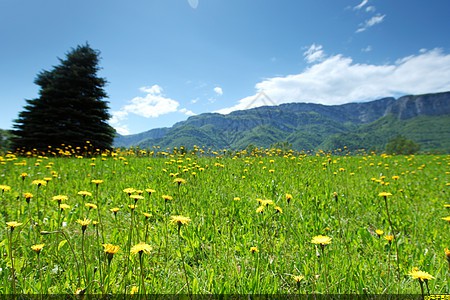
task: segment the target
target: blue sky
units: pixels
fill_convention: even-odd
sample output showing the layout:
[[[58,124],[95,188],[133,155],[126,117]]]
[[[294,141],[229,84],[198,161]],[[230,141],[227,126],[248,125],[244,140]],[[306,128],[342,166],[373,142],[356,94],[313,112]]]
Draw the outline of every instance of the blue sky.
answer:
[[[109,82],[106,87],[111,115],[110,124],[123,134],[133,134],[160,127],[168,127],[193,115],[208,112],[228,113],[232,111],[262,105],[292,102],[310,102],[328,104],[369,101],[384,97],[450,91],[450,0],[419,1],[393,0],[168,0],[82,0],[72,1],[50,0],[0,0],[0,129],[11,129],[14,120],[25,104],[25,100],[38,97],[39,87],[32,82],[41,70],[51,70],[70,49],[87,42],[93,48],[101,51],[100,74]]]

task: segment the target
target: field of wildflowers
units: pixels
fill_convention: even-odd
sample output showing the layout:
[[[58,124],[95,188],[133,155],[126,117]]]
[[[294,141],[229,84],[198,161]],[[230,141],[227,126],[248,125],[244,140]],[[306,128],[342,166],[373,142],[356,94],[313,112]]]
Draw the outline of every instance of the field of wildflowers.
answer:
[[[351,154],[341,151],[311,154],[275,149],[255,149],[251,152],[212,151],[196,148],[190,151],[177,148],[164,151],[157,149],[146,151],[137,149],[80,155],[70,149],[40,155],[30,152],[21,155],[7,154],[0,156],[0,222],[3,228],[0,232],[0,294],[226,294],[405,294],[450,293],[450,210],[450,155],[392,156],[362,152]]]

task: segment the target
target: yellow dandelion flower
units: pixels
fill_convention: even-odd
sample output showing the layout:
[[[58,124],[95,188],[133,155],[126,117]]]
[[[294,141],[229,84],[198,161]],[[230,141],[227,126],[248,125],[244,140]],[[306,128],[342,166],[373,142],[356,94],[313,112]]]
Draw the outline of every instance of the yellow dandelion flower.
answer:
[[[39,189],[40,186],[45,186],[47,185],[47,181],[43,180],[33,180],[32,183],[33,185],[37,185]]]
[[[62,211],[68,209],[70,209],[70,206],[66,204],[62,203],[64,204],[60,204],[60,206],[59,206]]]
[[[111,208],[110,211],[114,213],[114,215],[118,214],[116,213],[121,209],[117,207],[113,207],[115,208]]]
[[[136,209],[137,207],[137,205],[133,204],[129,204],[128,206],[132,211]]]
[[[394,240],[394,236],[392,235],[388,235],[384,236],[385,239],[386,240],[390,243]]]
[[[178,184],[178,186],[182,184],[185,184],[186,182],[186,180],[182,178],[175,178],[173,181],[173,182]]]
[[[56,195],[58,196],[54,196],[52,197],[53,201],[57,201],[59,203],[63,202],[61,201],[66,201],[68,200],[68,196],[62,195]]]
[[[162,195],[162,197],[166,202],[169,201],[173,200],[173,197],[168,195]]]
[[[149,188],[144,190],[150,195],[153,193],[157,192],[153,189],[151,189]]]
[[[46,244],[37,244],[32,246],[31,245],[31,249],[37,253],[38,254],[40,254],[41,251],[45,245]]]
[[[133,295],[137,293],[138,293],[139,289],[137,286],[133,286],[130,291],[130,294]]]
[[[450,208],[450,204],[444,204],[445,209],[446,208]]]
[[[133,195],[128,196],[136,202],[139,200],[141,200],[145,198],[141,195],[135,194],[131,194]]]
[[[449,263],[450,265],[450,250],[447,248],[444,249],[445,256],[447,260]]]
[[[252,246],[252,248],[251,246],[249,250],[251,253],[255,253],[259,252],[258,248],[255,246]]]
[[[80,224],[82,227],[82,233],[84,233],[87,227],[91,222],[91,221],[92,220],[84,218],[86,219],[82,220],[80,219],[76,220],[76,223]]]
[[[282,208],[278,206],[275,206],[274,208],[276,213],[281,213],[279,214],[283,213]]]
[[[450,222],[450,216],[446,216],[448,217],[443,217],[442,220]]]
[[[331,244],[331,242],[332,238],[327,236],[319,235],[312,238],[311,243],[316,244],[321,244],[319,245],[324,246],[330,244]]]
[[[375,232],[379,238],[380,237],[384,234],[384,231],[380,229],[376,229]]]
[[[122,191],[126,193],[129,195],[133,194],[136,190],[133,188],[127,188]]]
[[[388,192],[380,192],[378,196],[383,197],[393,196],[392,195],[392,194]]]
[[[143,242],[139,242],[141,243],[137,244],[131,248],[130,252],[133,254],[141,254],[143,253],[150,254],[152,247],[149,245]]]
[[[256,209],[256,213],[263,213],[265,208],[264,206],[260,206]]]
[[[235,201],[239,201],[242,199],[239,197],[234,197],[233,200]]]
[[[92,196],[92,193],[87,191],[80,191],[76,194],[80,195],[84,197],[88,196]]]
[[[7,185],[0,185],[0,190],[3,192],[12,190],[11,189],[11,187]]]
[[[9,221],[11,222],[6,222],[6,225],[10,228],[11,232],[17,227],[21,226],[22,225],[24,224],[22,223],[21,223],[14,221]]]
[[[103,183],[103,180],[95,179],[94,179],[90,181],[92,182],[90,183],[96,184],[96,186],[97,186]]]
[[[89,210],[93,209],[97,209],[97,205],[96,205],[92,203],[85,203],[85,208],[86,206]]]
[[[147,220],[148,219],[152,216],[152,214],[144,212],[143,214]]]
[[[293,198],[292,194],[286,193],[285,197],[289,205],[290,202]]]
[[[410,276],[414,279],[417,279],[422,282],[424,281],[428,281],[429,280],[434,279],[434,277],[428,273],[424,271],[422,271],[417,268],[413,268],[411,272],[407,274]]]
[[[300,283],[304,278],[304,276],[302,275],[294,275],[293,278],[296,283]]]
[[[108,261],[108,265],[110,264],[112,259],[113,259],[114,255],[115,254],[119,251],[120,247],[116,245],[110,244],[103,244],[102,246],[104,247],[104,251],[107,257]]]
[[[178,226],[185,225],[190,224],[188,223],[192,220],[188,217],[186,217],[179,215],[175,215],[177,216],[171,216],[170,221],[171,224],[178,225]]]

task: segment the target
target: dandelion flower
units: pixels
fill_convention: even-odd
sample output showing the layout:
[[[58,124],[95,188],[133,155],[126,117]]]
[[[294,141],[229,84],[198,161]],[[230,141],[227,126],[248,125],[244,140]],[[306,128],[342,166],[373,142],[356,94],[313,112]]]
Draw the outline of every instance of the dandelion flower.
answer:
[[[87,191],[80,191],[76,194],[80,195],[84,197],[88,196],[92,196],[92,193]]]
[[[378,196],[383,197],[393,196],[392,195],[392,194],[388,192],[380,192]]]
[[[288,204],[290,203],[290,202],[293,198],[292,194],[286,193],[285,197]]]
[[[450,265],[450,250],[447,248],[445,248],[444,251],[446,258]]]
[[[302,275],[297,275],[293,276],[294,281],[298,284],[299,283],[304,279],[304,276]]]
[[[375,232],[379,238],[380,237],[384,234],[384,231],[380,229],[376,229]]]
[[[157,192],[153,189],[151,189],[149,188],[144,190],[150,195],[153,193]]]
[[[281,207],[277,206],[274,207],[276,213],[281,213],[279,214],[283,213],[283,211]]]
[[[421,282],[426,281],[433,279],[434,279],[434,277],[428,273],[424,271],[422,271],[417,268],[413,268],[411,272],[407,274],[410,275],[413,279],[417,279]]]
[[[131,248],[130,252],[133,254],[141,254],[143,253],[150,254],[152,247],[149,245],[143,242],[139,242],[141,243],[137,244]]]
[[[264,206],[260,206],[256,209],[256,213],[263,213],[265,208]]]
[[[119,251],[120,247],[116,245],[110,244],[103,244],[105,254],[106,254],[108,260],[108,264],[110,264],[111,260],[113,259],[114,255],[115,254]]]
[[[111,208],[110,211],[114,213],[115,217],[117,213],[117,212],[121,209],[117,207],[113,207],[115,208]]]
[[[47,181],[43,180],[33,180],[32,183],[33,185],[37,185],[38,189],[41,186],[45,186],[47,185]]]
[[[316,244],[321,244],[319,245],[324,246],[330,244],[332,239],[331,237],[320,235],[319,235],[312,238],[311,243]]]
[[[41,251],[45,245],[46,244],[38,244],[31,246],[31,249],[37,253],[39,255]]]
[[[66,201],[68,200],[68,196],[62,195],[56,195],[58,196],[54,196],[52,197],[53,201],[57,201],[60,205],[62,201]]]
[[[449,222],[450,222],[450,216],[446,216],[448,217],[444,217],[441,219]]]
[[[97,209],[97,205],[96,205],[92,203],[85,203],[85,208],[86,206],[89,210],[93,209]]]
[[[11,187],[7,185],[0,185],[0,190],[3,192],[12,190],[11,189]]]
[[[135,203],[139,200],[141,200],[145,198],[141,195],[135,194],[131,194],[133,195],[128,196],[135,201]]]
[[[183,225],[187,225],[192,220],[188,217],[186,217],[179,215],[175,216],[171,216],[170,221],[171,224],[175,224],[179,226]]]
[[[386,240],[390,243],[394,240],[394,236],[392,235],[388,235],[384,236],[385,239]]]
[[[94,185],[95,183],[97,187],[98,185],[103,183],[103,180],[95,179],[91,180],[91,181]]]
[[[136,190],[133,188],[127,188],[123,190],[123,192],[127,193],[129,196],[135,192]]]
[[[165,202],[173,200],[173,197],[168,195],[162,195],[162,197],[165,201]]]
[[[251,246],[253,247],[249,247],[251,248],[249,250],[252,254],[255,253],[259,252],[258,248],[255,246]]]
[[[175,178],[173,181],[173,182],[178,184],[179,187],[181,184],[185,184],[186,182],[186,180],[182,178]]]
[[[84,220],[78,219],[76,222],[82,226],[82,233],[84,234],[85,231],[87,227],[91,222],[91,220],[85,218]]]
[[[62,211],[68,209],[70,209],[70,206],[66,204],[62,203],[64,204],[60,204],[60,206],[59,206],[61,210]]]
[[[33,197],[33,194],[28,192],[24,193],[23,195],[27,203],[30,203],[30,201]]]
[[[24,223],[20,223],[15,221],[9,221],[11,222],[6,222],[6,225],[10,228],[11,232],[17,227],[21,226]]]

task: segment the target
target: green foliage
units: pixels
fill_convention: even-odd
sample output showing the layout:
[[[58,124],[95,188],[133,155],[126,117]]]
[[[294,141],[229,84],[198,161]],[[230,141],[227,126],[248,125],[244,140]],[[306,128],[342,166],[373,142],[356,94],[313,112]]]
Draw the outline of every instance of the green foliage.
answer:
[[[91,142],[94,148],[107,149],[112,146],[115,130],[106,123],[109,118],[107,101],[103,100],[107,96],[104,90],[106,80],[97,76],[99,59],[99,52],[91,48],[87,44],[73,49],[67,54],[65,59],[60,59],[60,64],[49,71],[43,71],[38,74],[35,83],[40,87],[39,98],[26,100],[27,104],[20,113],[14,124],[16,138],[13,139],[13,148],[26,150],[33,149],[45,150],[49,146],[56,148],[64,144],[74,147],[83,147],[87,140]]]
[[[404,137],[399,135],[393,139],[392,139],[387,143],[386,148],[386,153],[390,154],[407,155],[414,154],[419,151],[420,147],[418,144],[411,140],[407,139]]]

